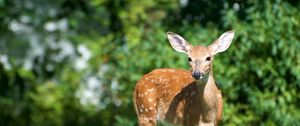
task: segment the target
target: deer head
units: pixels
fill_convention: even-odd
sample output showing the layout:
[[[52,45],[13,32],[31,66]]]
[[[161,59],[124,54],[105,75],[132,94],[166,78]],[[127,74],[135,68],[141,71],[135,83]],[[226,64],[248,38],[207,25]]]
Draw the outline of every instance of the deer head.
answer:
[[[171,45],[176,51],[181,52],[187,54],[189,63],[190,64],[193,78],[197,80],[206,79],[209,75],[212,69],[212,62],[214,55],[220,52],[224,52],[227,48],[228,49],[233,39],[234,35],[234,30],[232,30],[224,33],[216,40],[210,45],[206,47],[201,45],[197,46],[193,46],[190,44],[182,37],[181,36],[171,32],[167,32],[167,34],[169,41]]]

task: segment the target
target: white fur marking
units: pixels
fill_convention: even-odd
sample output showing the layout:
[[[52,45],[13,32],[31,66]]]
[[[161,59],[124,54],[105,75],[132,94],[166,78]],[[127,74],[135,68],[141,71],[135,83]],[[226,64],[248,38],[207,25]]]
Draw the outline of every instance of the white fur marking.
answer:
[[[151,82],[154,83],[154,81],[155,80],[151,79]]]
[[[150,98],[149,97],[148,101],[151,102],[154,100]]]
[[[168,70],[171,72],[175,72],[175,70],[171,69]]]
[[[149,92],[154,92],[155,89],[153,88],[149,89],[146,90]]]

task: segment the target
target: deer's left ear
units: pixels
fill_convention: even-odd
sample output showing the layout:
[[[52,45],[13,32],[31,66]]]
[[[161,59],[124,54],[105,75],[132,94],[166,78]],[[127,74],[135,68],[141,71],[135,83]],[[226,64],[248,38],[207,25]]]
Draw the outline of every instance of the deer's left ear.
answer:
[[[215,42],[208,46],[209,50],[212,55],[214,55],[220,52],[223,52],[228,49],[234,37],[234,32],[235,34],[234,30],[230,30],[232,31],[228,31],[222,34]]]

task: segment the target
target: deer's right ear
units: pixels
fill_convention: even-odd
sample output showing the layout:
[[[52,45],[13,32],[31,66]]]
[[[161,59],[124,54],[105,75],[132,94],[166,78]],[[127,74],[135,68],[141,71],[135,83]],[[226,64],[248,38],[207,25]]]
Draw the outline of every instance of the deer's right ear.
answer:
[[[192,46],[182,37],[172,32],[167,32],[167,34],[169,41],[171,45],[176,51],[185,53],[187,54],[189,50],[190,50]]]

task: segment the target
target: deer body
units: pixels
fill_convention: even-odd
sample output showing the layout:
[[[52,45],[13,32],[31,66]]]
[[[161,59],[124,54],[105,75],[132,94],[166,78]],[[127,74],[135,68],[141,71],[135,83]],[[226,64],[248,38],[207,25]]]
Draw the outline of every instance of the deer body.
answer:
[[[139,116],[140,125],[155,125],[157,120],[166,120],[174,124],[183,124],[189,126],[208,123],[212,123],[216,124],[215,120],[216,121],[221,119],[222,113],[222,97],[220,91],[215,84],[213,77],[209,77],[207,82],[194,81],[196,80],[191,76],[191,72],[186,70],[174,69],[170,69],[166,68],[164,69],[160,69],[154,70],[148,74],[143,77],[137,84],[134,92],[136,101],[143,104],[137,104],[136,108]]]
[[[194,47],[190,45],[179,35],[172,33],[168,33],[168,37],[173,48],[177,51],[186,53],[189,57],[189,61],[192,68],[191,71],[167,68],[154,70],[144,76],[138,81],[134,91],[134,101],[136,112],[137,112],[139,125],[144,126],[152,126],[157,124],[157,120],[164,120],[170,123],[175,124],[190,126],[198,125],[203,126],[212,126],[217,125],[217,122],[221,120],[222,114],[222,97],[221,92],[217,87],[213,78],[212,65],[213,55],[219,52],[226,50],[229,46],[233,37],[233,30],[225,33],[211,45],[209,47],[199,46]]]

